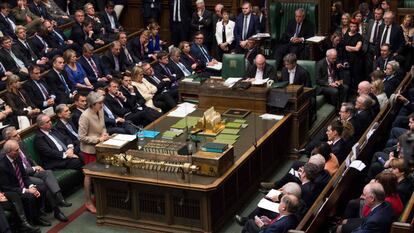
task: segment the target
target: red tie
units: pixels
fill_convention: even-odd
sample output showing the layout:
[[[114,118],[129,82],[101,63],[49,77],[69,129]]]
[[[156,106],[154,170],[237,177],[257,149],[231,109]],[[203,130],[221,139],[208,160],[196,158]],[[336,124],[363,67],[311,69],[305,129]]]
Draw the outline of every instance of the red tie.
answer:
[[[281,215],[279,213],[270,223],[269,225],[274,223],[280,219]]]

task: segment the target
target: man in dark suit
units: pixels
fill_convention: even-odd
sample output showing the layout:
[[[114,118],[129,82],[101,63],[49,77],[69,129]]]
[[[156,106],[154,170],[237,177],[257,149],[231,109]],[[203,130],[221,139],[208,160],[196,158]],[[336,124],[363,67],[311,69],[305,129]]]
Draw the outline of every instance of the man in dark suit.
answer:
[[[42,109],[42,110],[54,106],[56,97],[54,93],[42,78],[41,73],[40,67],[36,65],[29,67],[29,79],[22,85],[27,94],[30,98],[37,108]]]
[[[160,19],[162,8],[161,0],[143,0],[142,7],[144,27],[145,27],[152,21],[157,22],[161,22]]]
[[[121,49],[121,45],[118,41],[114,41],[111,45],[108,51],[104,52],[106,53],[101,57],[104,70],[103,71],[105,76],[110,75],[113,77],[117,78],[121,78],[122,76],[122,72],[125,72],[126,68],[125,62],[120,54]]]
[[[300,8],[295,11],[295,19],[289,21],[283,34],[281,38],[281,45],[277,48],[275,53],[275,57],[277,64],[281,64],[282,59],[286,54],[290,53],[294,53],[297,57],[301,57],[302,53],[304,52],[305,44],[305,40],[313,36],[314,36],[314,27],[311,22],[305,19],[306,14],[304,9]]]
[[[131,121],[135,125],[140,125],[144,126],[152,122],[156,118],[152,113],[147,111],[147,110],[144,106],[139,104],[136,100],[134,101],[131,97],[130,102],[119,89],[119,84],[116,80],[112,80],[109,84],[108,88],[108,92],[105,97],[105,104],[111,111],[113,113],[117,116],[124,118],[126,120]],[[135,104],[134,107],[130,105]]]
[[[319,61],[316,66],[316,82],[319,87],[318,90],[318,94],[324,95],[336,109],[339,109],[339,106],[342,100],[346,99],[347,88],[344,84],[337,72],[336,63],[337,55],[337,51],[334,49],[329,49],[326,53],[326,57]]]
[[[259,6],[254,6],[252,9],[253,14],[257,16],[259,23],[259,32],[263,33],[266,31],[267,17],[263,14],[264,8],[261,9]]]
[[[312,86],[309,73],[304,68],[297,64],[297,59],[295,54],[291,53],[285,56],[283,60],[284,64],[284,66],[281,73],[281,81],[286,82],[286,80],[289,84],[298,85],[303,85],[306,87],[312,87]]]
[[[403,32],[401,26],[394,22],[395,14],[391,11],[387,11],[389,12],[384,13],[384,23],[379,27],[379,31],[377,41],[378,41],[377,48],[377,53],[375,54],[379,55],[380,47],[384,44],[389,44],[390,46],[390,50],[393,55],[399,54],[401,53],[403,49],[405,44],[405,40]]]
[[[193,14],[191,20],[191,24],[192,34],[194,34],[197,32],[201,31],[203,34],[205,38],[204,42],[206,47],[207,47],[207,51],[210,51],[213,39],[212,22],[212,12],[206,9],[205,6],[204,0],[197,0],[196,3],[196,10]]]
[[[338,121],[335,121],[329,125],[328,126],[326,131],[328,142],[331,146],[332,152],[337,158],[340,165],[345,160],[348,154],[348,148],[346,144],[342,138],[342,133],[344,129],[342,123]]]
[[[0,30],[3,34],[3,35],[11,37],[15,39],[16,39],[15,30],[16,26],[15,21],[10,13],[10,5],[6,2],[4,2],[0,4]]]
[[[22,161],[23,166],[31,182],[36,185],[45,185],[48,190],[52,194],[46,197],[50,203],[54,203],[62,207],[69,207],[73,205],[65,201],[61,192],[60,187],[56,178],[51,170],[46,170],[35,162],[25,148],[20,136],[14,126],[10,126],[2,130],[2,135],[4,140],[15,140],[19,143],[20,147],[19,157]]]
[[[85,45],[83,44],[88,43],[97,48],[104,45],[105,43],[102,39],[98,37],[98,36],[93,30],[93,26],[92,22],[88,19],[86,19],[80,26],[77,24],[73,27],[71,33],[71,37],[76,43],[80,45]]]
[[[169,12],[170,20],[169,18],[171,33],[171,40],[175,47],[177,47],[181,41],[188,41],[189,27],[191,19],[192,5],[191,0],[169,0]]]
[[[266,59],[262,54],[258,54],[255,60],[255,64],[251,66],[247,69],[246,75],[245,77],[249,79],[256,80],[270,79],[275,81],[276,79],[276,69],[272,66],[266,63]]]
[[[71,121],[75,127],[76,131],[78,130],[79,123],[79,119],[81,115],[87,108],[87,99],[85,95],[81,93],[77,93],[76,95],[75,93],[74,100],[75,107],[73,110],[71,118]]]
[[[172,73],[177,75],[174,77],[178,80],[179,80],[185,77],[190,76],[193,72],[193,70],[188,66],[181,62],[180,59],[181,50],[177,48],[172,48],[170,52],[170,60],[167,66],[172,72]]]
[[[358,135],[362,135],[369,126],[376,115],[373,114],[372,107],[372,98],[366,94],[360,94],[357,98],[355,102],[355,111],[356,109],[355,116],[354,116],[356,121],[359,122],[359,127],[355,129],[354,128],[355,132],[354,134]]]
[[[44,19],[51,20],[53,20],[52,16],[48,13],[46,8],[43,4],[41,0],[33,0],[28,6],[31,12],[40,17]]]
[[[79,55],[81,53],[79,45],[75,43],[71,40],[66,38],[64,34],[60,29],[56,29],[52,22],[48,20],[45,20],[42,25],[44,29],[46,29],[44,32],[45,34],[43,38],[47,41],[51,48],[57,48],[62,51],[62,52],[68,49],[72,49],[76,51]]]
[[[45,31],[47,31],[42,25],[42,30],[38,33],[36,32],[34,36],[28,39],[34,47],[31,47],[33,51],[36,55],[38,57],[47,57],[50,61],[54,56],[58,55],[62,55],[63,51],[57,48],[52,48],[48,43],[43,36]]]
[[[80,25],[82,24],[82,16],[79,21],[76,18],[77,13],[78,15],[83,14],[83,19],[91,21],[93,28],[94,34],[105,41],[106,43],[111,42],[115,39],[114,38],[112,34],[106,34],[105,32],[105,28],[104,28],[98,13],[96,13],[95,9],[93,4],[89,3],[86,3],[84,7],[85,12],[84,12],[80,10],[75,13],[75,20],[79,26]]]
[[[93,54],[94,47],[88,43],[84,43],[82,51],[83,51],[82,55],[79,59],[78,61],[81,65],[85,72],[89,80],[95,88],[99,87],[103,87],[107,85],[110,78],[109,76],[105,76],[104,73],[100,57],[96,55]]]
[[[104,103],[103,107],[104,115],[105,126],[108,134],[110,135],[115,133],[122,134],[135,134],[137,130],[130,122],[124,120],[126,119],[115,115]],[[100,87],[96,91],[100,94],[105,97],[106,93],[105,89]]]
[[[51,226],[50,222],[40,215],[40,209],[44,207],[46,192],[45,186],[36,186],[32,184],[25,170],[19,155],[20,148],[18,142],[14,140],[9,140],[4,143],[3,148],[4,154],[0,158],[0,189],[5,192],[12,192],[20,194],[20,196],[25,206],[30,206],[30,215],[33,216],[35,224],[45,226]]]
[[[374,67],[376,71],[377,70],[385,71],[387,66],[388,62],[393,61],[395,60],[393,55],[391,53],[389,44],[384,44],[380,46],[380,55],[375,61]]]
[[[178,88],[177,78],[176,77],[177,75],[168,67],[169,59],[169,55],[166,51],[162,51],[158,53],[157,54],[157,61],[153,66],[154,71],[156,76],[159,77],[163,79],[169,79],[169,81],[166,81],[170,83],[169,88]]]
[[[36,149],[41,156],[40,156],[45,168],[50,169],[71,169],[80,170],[83,166],[83,162],[75,152],[75,148],[71,140],[63,135],[57,130],[52,128],[52,123],[50,117],[42,114],[37,117],[36,122],[39,128],[36,133],[35,139],[34,140]]]
[[[66,104],[60,104],[56,106],[56,111],[55,109],[56,114],[58,117],[58,119],[55,125],[55,129],[61,133],[64,137],[70,138],[75,148],[80,148],[80,144],[78,131],[74,124],[72,123],[71,118],[71,112],[69,108]]]
[[[353,233],[364,233],[368,232],[385,233],[389,232],[392,223],[395,218],[394,213],[389,203],[385,202],[385,193],[384,189],[380,183],[375,182],[368,184],[364,187],[362,197],[364,200],[365,205],[371,208],[371,211],[367,217],[363,219],[362,224],[356,229],[351,232]]]
[[[51,90],[55,91],[56,98],[55,102],[58,104],[63,103],[67,104],[72,102],[71,98],[72,98],[75,93],[75,90],[68,78],[65,70],[64,69],[64,61],[63,57],[59,56],[55,56],[52,61],[53,63],[53,67],[46,75],[46,81]]]
[[[254,60],[256,57],[259,51],[258,44],[255,40],[251,39],[248,39],[247,42],[245,49],[244,56],[245,56],[246,64],[247,67],[253,65],[254,65]]]
[[[164,113],[167,112],[176,106],[177,102],[176,103],[176,99],[178,99],[178,90],[176,89],[169,89],[169,88],[171,84],[169,79],[167,78],[162,79],[161,77],[157,77],[153,69],[149,63],[143,63],[142,67],[144,71],[144,78],[152,84],[157,87],[157,92],[153,97],[154,102],[157,102],[156,106],[160,108],[161,108]]]
[[[196,32],[194,36],[194,42],[191,46],[190,53],[197,59],[207,66],[212,66],[218,63],[209,53],[207,48],[204,44],[204,34],[201,32]]]
[[[106,33],[115,34],[123,30],[122,26],[120,25],[117,17],[115,12],[114,11],[114,4],[112,1],[108,1],[105,7],[104,13],[103,11],[101,14],[101,21]]]
[[[377,39],[380,26],[383,24],[383,17],[384,11],[382,8],[378,8],[374,10],[374,19],[371,19],[368,24],[367,31],[364,37],[363,46],[362,48],[364,53],[366,54],[366,58],[365,62],[366,66],[366,74],[369,75],[372,71],[373,64],[374,62],[374,58],[377,53],[377,50],[376,52],[378,42]]]
[[[12,46],[12,50],[16,52],[16,56],[23,61],[26,67],[28,67],[35,64],[41,66],[44,70],[49,68],[48,61],[49,61],[47,57],[38,57],[32,48],[33,46],[30,41],[27,40],[26,28],[24,26],[18,25],[16,28],[16,34],[18,39],[16,41]]]
[[[136,62],[135,63],[132,56],[132,52],[127,46],[127,36],[126,32],[121,32],[117,34],[116,40],[120,43],[121,47],[120,55],[125,62],[125,64],[128,69],[131,69],[138,64]]]
[[[127,43],[127,48],[135,63],[144,62],[149,62],[152,60],[155,55],[147,53],[147,46],[149,42],[149,36],[150,34],[148,30],[145,30],[137,37],[131,40]]]
[[[4,67],[3,68],[7,71],[9,71],[17,75],[22,79],[20,80],[26,80],[28,77],[28,70],[23,61],[17,57],[17,56],[14,50],[13,52],[12,43],[12,38],[7,36],[5,36],[0,38],[1,47],[0,52],[0,61]]]
[[[262,216],[254,220],[250,219],[245,225],[242,230],[242,233],[256,233],[260,232],[265,233],[285,233],[290,229],[294,229],[298,222],[298,220],[295,215],[299,208],[299,200],[296,196],[289,194],[282,196],[280,204],[278,208],[279,214],[274,219],[270,219],[266,216]]]
[[[236,19],[234,32],[235,36],[235,41],[237,48],[237,49],[240,53],[246,48],[247,40],[252,36],[260,32],[260,26],[259,21],[257,16],[252,13],[252,7],[250,3],[249,2],[245,2],[242,6],[242,13],[240,13]]]

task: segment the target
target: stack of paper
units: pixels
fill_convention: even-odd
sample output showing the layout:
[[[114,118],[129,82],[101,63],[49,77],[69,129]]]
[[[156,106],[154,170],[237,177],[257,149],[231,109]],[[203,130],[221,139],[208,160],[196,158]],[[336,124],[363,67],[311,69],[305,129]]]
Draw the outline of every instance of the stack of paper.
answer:
[[[136,137],[135,135],[123,134],[117,134],[116,136],[111,139],[125,141],[131,141],[135,139]]]
[[[135,135],[121,134],[117,134],[116,136],[109,139],[102,143],[105,145],[120,147],[131,141],[135,139],[136,137]]]
[[[283,117],[283,115],[277,115],[271,114],[265,113],[267,114],[263,114],[258,117],[262,118],[264,120],[281,120]]]
[[[207,68],[219,71],[222,69],[222,64],[223,63],[219,62],[218,63],[212,66],[207,66]]]
[[[306,38],[306,42],[309,42],[318,43],[322,41],[327,37],[324,36],[313,36],[315,37],[311,37],[307,39]]]
[[[190,103],[184,102],[184,103],[177,105],[177,108],[169,113],[168,116],[173,117],[180,117],[180,118],[184,117],[193,112],[196,110],[196,105]]]
[[[227,78],[224,83],[224,85],[230,88],[237,82],[243,78],[239,78],[229,77],[231,78]]]
[[[260,202],[258,203],[258,207],[274,212],[278,213],[279,212],[278,207],[279,207],[279,203],[276,203],[269,200],[265,198],[262,198]]]

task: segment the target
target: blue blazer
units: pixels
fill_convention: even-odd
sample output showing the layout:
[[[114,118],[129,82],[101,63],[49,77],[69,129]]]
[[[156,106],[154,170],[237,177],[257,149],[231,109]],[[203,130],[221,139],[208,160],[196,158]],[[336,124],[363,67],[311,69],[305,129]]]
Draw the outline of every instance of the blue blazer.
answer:
[[[206,60],[206,58],[203,54],[199,46],[194,43],[191,46],[190,51],[191,55],[192,55],[199,60],[204,64],[208,63],[209,62],[213,59],[209,53],[207,48],[203,45],[202,46],[205,50],[207,52],[207,56],[208,60]]]
[[[292,215],[285,216],[267,227],[263,230],[259,232],[261,233],[287,233],[289,229],[294,229],[298,223],[298,221],[295,215],[291,214]]]
[[[245,39],[247,39],[256,34],[260,32],[260,25],[259,18],[255,15],[251,14],[250,19],[250,21],[246,37]],[[242,13],[238,15],[236,19],[235,29],[234,31],[235,35],[236,45],[239,45],[239,42],[242,41],[242,37],[244,20],[244,16]]]
[[[393,211],[391,207],[387,202],[384,202],[377,207],[365,218],[360,226],[351,233],[385,233],[389,232],[392,221],[394,220]]]

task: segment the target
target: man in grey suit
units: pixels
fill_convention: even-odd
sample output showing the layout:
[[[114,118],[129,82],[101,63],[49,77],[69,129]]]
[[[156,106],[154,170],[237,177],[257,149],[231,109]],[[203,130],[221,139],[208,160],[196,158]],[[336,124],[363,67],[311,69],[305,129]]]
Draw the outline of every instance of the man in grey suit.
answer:
[[[34,184],[45,184],[45,185],[53,195],[54,200],[59,206],[64,207],[70,207],[72,204],[65,201],[63,197],[58,183],[54,175],[51,170],[45,170],[40,166],[32,159],[28,153],[23,151],[23,147],[21,145],[20,150],[20,156],[22,161],[26,172],[29,176],[30,181]],[[3,129],[2,134],[4,140],[16,140],[20,145],[22,141],[14,126],[10,126]]]
[[[378,8],[374,10],[374,19],[369,20],[367,31],[364,38],[363,49],[363,51],[366,55],[366,67],[365,72],[368,77],[373,70],[373,68],[374,58],[377,53],[376,48],[377,50],[378,37],[379,29],[382,24],[383,24],[383,19],[384,11],[382,8]]]

